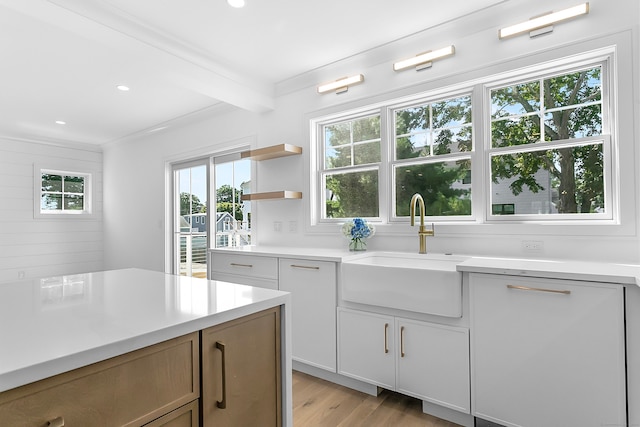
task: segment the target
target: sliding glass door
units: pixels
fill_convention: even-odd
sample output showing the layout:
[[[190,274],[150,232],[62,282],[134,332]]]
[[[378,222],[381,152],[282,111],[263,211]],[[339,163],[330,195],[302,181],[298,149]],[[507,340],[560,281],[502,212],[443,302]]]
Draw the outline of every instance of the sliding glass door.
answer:
[[[207,249],[211,247],[229,247],[251,245],[251,203],[240,200],[242,195],[250,192],[251,182],[251,161],[243,159],[239,152],[208,157],[174,164],[172,168],[173,174],[173,274],[207,278]]]
[[[242,159],[237,155],[214,158],[215,176],[216,223],[215,230],[215,247],[225,247],[242,246],[251,244],[251,205],[249,201],[242,201],[240,195],[250,193],[251,175],[250,160]]]
[[[203,159],[197,161],[173,165],[174,193],[174,274],[206,278],[207,272],[208,225],[209,221],[208,209],[209,179],[209,159]]]

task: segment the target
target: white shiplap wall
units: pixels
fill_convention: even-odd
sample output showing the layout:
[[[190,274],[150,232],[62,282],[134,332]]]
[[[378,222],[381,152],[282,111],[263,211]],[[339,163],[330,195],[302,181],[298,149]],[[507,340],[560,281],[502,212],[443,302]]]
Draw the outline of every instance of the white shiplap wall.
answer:
[[[20,279],[103,270],[103,223],[102,219],[103,199],[103,154],[99,148],[91,146],[69,146],[0,138],[0,283]],[[93,219],[57,218],[34,218],[34,164],[44,167],[59,168],[75,171],[91,171],[93,178]]]

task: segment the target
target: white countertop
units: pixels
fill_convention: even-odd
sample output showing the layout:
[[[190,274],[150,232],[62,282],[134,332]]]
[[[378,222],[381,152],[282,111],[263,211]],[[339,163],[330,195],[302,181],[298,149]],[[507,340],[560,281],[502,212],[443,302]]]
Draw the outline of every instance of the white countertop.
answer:
[[[591,262],[565,260],[523,259],[492,257],[472,257],[457,265],[457,271],[468,272],[498,274],[587,281],[605,282],[640,286],[640,265]]]
[[[247,246],[235,247],[213,248],[208,252],[233,253],[239,253],[249,255],[280,257],[289,257],[312,260],[323,261],[341,262],[347,258],[354,256],[353,252],[348,251],[348,248],[343,250],[326,248],[292,247],[274,246],[261,246],[245,245]],[[360,254],[357,251],[355,254]]]
[[[606,282],[640,286],[640,264],[627,264],[565,260],[527,259],[502,257],[489,257],[455,254],[467,259],[456,266],[458,271],[467,272],[518,275],[523,276]],[[314,260],[322,260],[340,262],[376,253],[380,251],[352,252],[345,250],[318,248],[255,246],[242,246],[244,247],[210,249],[211,252],[236,253],[260,256],[287,257]],[[413,260],[417,253],[407,253]]]
[[[290,295],[284,292],[216,281],[178,276],[138,269],[127,269],[13,282],[0,285],[0,391],[6,390],[167,340],[272,307],[290,303]]]

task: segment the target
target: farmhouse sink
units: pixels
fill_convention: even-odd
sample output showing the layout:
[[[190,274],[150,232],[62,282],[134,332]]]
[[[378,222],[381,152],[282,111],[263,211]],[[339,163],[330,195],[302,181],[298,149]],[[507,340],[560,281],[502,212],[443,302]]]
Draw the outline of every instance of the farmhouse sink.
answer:
[[[355,256],[343,261],[341,267],[341,298],[345,301],[449,317],[462,317],[462,274],[456,271],[456,265],[468,258],[465,257],[440,254],[424,254],[385,252],[368,252],[364,254]]]

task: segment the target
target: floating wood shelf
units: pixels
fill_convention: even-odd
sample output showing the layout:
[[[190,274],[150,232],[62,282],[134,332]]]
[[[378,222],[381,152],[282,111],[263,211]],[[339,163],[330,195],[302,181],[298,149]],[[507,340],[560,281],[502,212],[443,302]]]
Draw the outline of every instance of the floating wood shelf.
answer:
[[[263,192],[261,193],[245,194],[241,196],[241,201],[250,201],[276,199],[302,199],[302,192],[285,190],[283,191]]]
[[[259,161],[294,155],[298,155],[302,153],[302,148],[294,145],[286,144],[281,144],[254,150],[249,150],[241,153],[241,158],[247,158]]]

